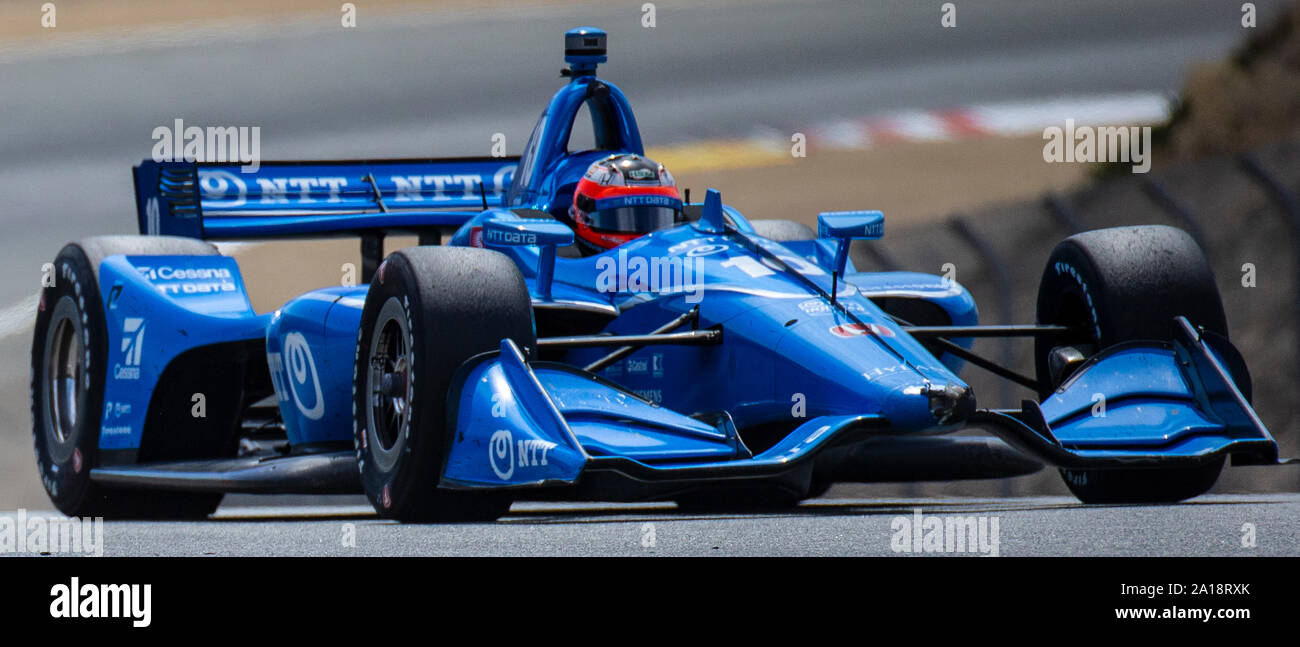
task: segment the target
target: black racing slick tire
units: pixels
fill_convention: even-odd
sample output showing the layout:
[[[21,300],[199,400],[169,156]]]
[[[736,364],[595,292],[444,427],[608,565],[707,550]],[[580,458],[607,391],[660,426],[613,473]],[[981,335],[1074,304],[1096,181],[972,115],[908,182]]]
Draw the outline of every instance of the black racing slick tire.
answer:
[[[776,242],[808,241],[817,239],[816,233],[806,225],[788,220],[770,219],[758,219],[749,222],[757,234]]]
[[[498,349],[502,339],[509,338],[526,353],[534,352],[536,345],[530,298],[520,272],[509,258],[495,251],[464,247],[413,247],[393,253],[379,267],[367,293],[358,336],[354,376],[354,440],[363,489],[380,516],[407,522],[493,521],[508,511],[512,500],[506,492],[439,489],[450,432],[447,417],[448,390],[455,371],[471,356]]]
[[[1055,348],[1070,347],[1094,352],[1129,340],[1173,340],[1175,332],[1174,316],[1185,316],[1194,325],[1227,337],[1226,317],[1212,271],[1203,251],[1185,231],[1168,226],[1135,226],[1088,231],[1067,238],[1052,251],[1040,283],[1037,301],[1037,321],[1041,324],[1069,325],[1079,331],[1067,339],[1039,338],[1034,351],[1041,398],[1050,395],[1067,376],[1052,376],[1049,357]],[[1222,458],[1197,467],[1168,469],[1136,469],[1060,470],[1068,489],[1084,503],[1145,503],[1182,501],[1205,493],[1213,486],[1224,464]],[[1244,394],[1250,394],[1249,376],[1234,376]]]
[[[99,441],[110,336],[98,283],[98,267],[106,257],[119,254],[144,255],[217,255],[215,247],[194,239],[152,236],[103,236],[66,245],[55,258],[40,295],[31,352],[31,406],[36,463],[47,494],[59,512],[76,517],[167,519],[204,519],[218,507],[223,495],[108,489],[91,481],[90,470],[99,464]]]

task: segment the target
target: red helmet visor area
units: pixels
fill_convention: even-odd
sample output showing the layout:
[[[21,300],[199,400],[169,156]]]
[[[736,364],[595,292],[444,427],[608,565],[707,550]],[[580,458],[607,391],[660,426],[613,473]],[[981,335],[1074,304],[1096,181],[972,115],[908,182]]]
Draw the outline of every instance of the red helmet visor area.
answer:
[[[682,204],[675,187],[640,187],[602,186],[584,179],[576,190],[574,203],[578,236],[584,240],[605,249],[614,247],[645,234],[674,226],[678,220]]]

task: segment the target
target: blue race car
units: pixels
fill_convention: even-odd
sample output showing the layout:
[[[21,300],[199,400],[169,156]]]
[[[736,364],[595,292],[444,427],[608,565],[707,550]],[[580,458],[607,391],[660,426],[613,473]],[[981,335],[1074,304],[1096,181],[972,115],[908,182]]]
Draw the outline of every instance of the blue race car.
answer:
[[[496,519],[517,499],[668,500],[699,507],[790,505],[839,483],[1005,477],[1057,466],[1071,491],[1085,502],[1178,501],[1208,491],[1229,454],[1236,464],[1277,464],[1277,445],[1251,408],[1250,374],[1226,336],[1225,314],[1205,256],[1184,232],[1161,226],[1085,232],[1062,241],[1045,264],[1034,325],[980,326],[971,294],[948,278],[909,272],[859,272],[848,257],[851,241],[881,239],[884,217],[877,211],[821,213],[817,231],[790,221],[749,221],[709,189],[700,203],[679,195],[670,172],[647,158],[625,94],[595,74],[606,56],[604,31],[580,27],[565,34],[567,83],[549,101],[521,157],[265,163],[249,174],[234,164],[144,161],[134,169],[140,236],[95,237],[65,246],[42,293],[32,349],[32,406],[37,464],[52,502],[70,516],[202,517],[215,509],[224,493],[365,493],[381,516],[407,521]],[[252,310],[238,266],[206,240],[267,240],[329,236],[360,238],[361,283],[314,290],[262,315]],[[982,410],[959,373],[968,364],[1035,390],[1041,396],[1013,410]],[[1034,341],[1037,374],[1028,377],[970,351],[976,337],[1022,337]],[[568,151],[575,118],[587,108],[596,149]],[[393,232],[418,235],[420,244],[383,257],[384,236]],[[972,425],[995,436],[944,435]]]

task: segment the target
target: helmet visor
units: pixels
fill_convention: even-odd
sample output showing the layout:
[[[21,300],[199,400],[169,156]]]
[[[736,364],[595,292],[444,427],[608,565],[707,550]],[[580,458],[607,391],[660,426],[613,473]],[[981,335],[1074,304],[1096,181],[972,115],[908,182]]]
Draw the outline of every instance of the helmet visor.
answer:
[[[681,202],[678,198],[662,195],[630,195],[596,200],[584,205],[579,201],[579,208],[587,205],[586,214],[587,224],[594,229],[620,233],[643,234],[673,226],[681,209]]]
[[[678,212],[675,208],[663,206],[624,206],[601,209],[586,214],[588,226],[598,230],[621,233],[648,233],[673,226]]]

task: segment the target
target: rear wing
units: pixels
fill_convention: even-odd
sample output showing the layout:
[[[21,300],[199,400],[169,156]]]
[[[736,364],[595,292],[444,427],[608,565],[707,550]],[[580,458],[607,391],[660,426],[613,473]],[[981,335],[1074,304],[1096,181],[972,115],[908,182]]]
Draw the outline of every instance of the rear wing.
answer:
[[[513,176],[519,157],[483,157],[407,160],[264,162],[253,172],[243,172],[238,163],[162,162],[146,160],[133,169],[139,229],[142,234],[183,236],[211,240],[239,240],[347,235],[377,236],[392,231],[425,235],[456,228],[486,208],[501,206]]]

